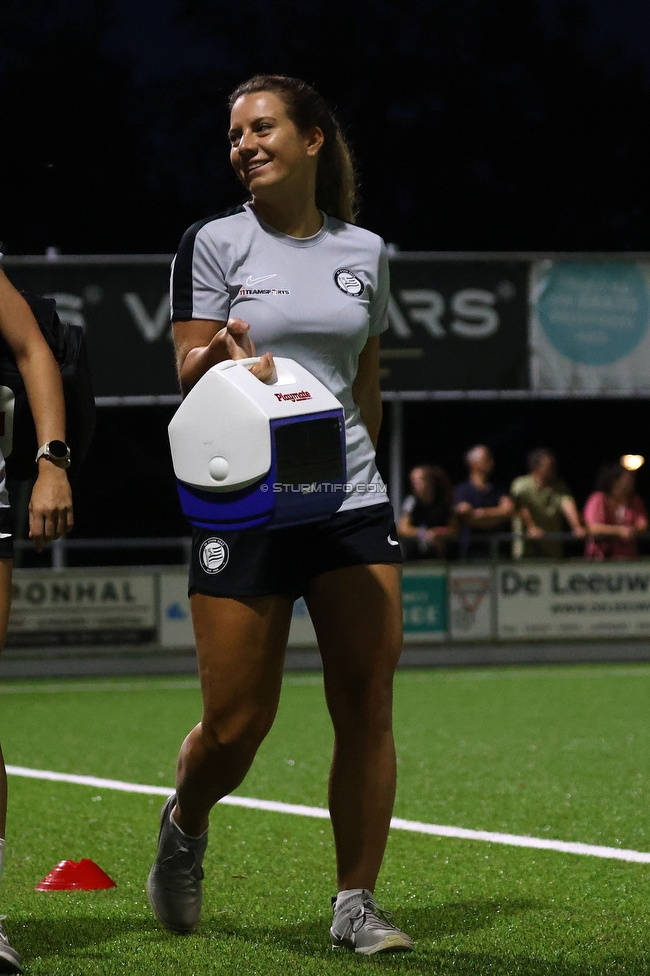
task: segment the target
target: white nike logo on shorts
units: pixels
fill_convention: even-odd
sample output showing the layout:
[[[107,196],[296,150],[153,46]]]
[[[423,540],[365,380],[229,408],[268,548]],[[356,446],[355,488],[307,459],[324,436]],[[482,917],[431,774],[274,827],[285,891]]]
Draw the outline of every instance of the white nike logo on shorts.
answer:
[[[388,543],[394,546],[398,546],[400,542],[393,540],[390,535],[390,533],[387,537],[387,539]]]
[[[246,286],[252,286],[256,284],[272,278],[277,276],[277,274],[270,274],[268,275],[260,276],[255,278],[249,275],[246,281]]]

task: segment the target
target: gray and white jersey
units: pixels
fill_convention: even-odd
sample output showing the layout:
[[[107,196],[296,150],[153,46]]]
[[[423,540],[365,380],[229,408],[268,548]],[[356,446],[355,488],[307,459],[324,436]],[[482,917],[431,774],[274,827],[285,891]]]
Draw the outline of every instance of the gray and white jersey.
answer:
[[[172,319],[179,322],[194,319],[221,321],[237,316],[250,324],[250,334],[259,356],[268,350],[276,356],[294,359],[319,379],[340,400],[345,412],[349,493],[340,511],[386,502],[386,488],[376,468],[374,448],[351,393],[360,354],[370,336],[377,336],[388,327],[389,273],[385,245],[378,235],[325,214],[323,228],[311,238],[295,238],[279,232],[260,219],[248,203],[222,215],[195,223],[184,235],[172,265],[171,282]]]

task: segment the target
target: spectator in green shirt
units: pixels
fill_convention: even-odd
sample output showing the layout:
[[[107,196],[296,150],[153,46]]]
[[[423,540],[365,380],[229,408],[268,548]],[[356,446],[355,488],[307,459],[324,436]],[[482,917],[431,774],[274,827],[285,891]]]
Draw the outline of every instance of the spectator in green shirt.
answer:
[[[513,555],[560,557],[564,556],[562,541],[545,539],[546,534],[564,531],[566,519],[575,537],[582,538],[586,534],[574,499],[567,485],[557,476],[556,459],[552,451],[540,447],[528,455],[529,474],[515,479],[511,486],[510,492],[516,507],[513,531],[521,537],[513,543]]]

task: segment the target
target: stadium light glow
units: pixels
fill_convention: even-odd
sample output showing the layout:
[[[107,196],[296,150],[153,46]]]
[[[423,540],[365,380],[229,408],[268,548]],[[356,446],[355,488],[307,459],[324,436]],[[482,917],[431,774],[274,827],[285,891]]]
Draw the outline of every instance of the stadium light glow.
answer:
[[[645,460],[643,456],[635,454],[626,454],[621,457],[620,460],[621,465],[628,471],[636,471],[644,464]]]

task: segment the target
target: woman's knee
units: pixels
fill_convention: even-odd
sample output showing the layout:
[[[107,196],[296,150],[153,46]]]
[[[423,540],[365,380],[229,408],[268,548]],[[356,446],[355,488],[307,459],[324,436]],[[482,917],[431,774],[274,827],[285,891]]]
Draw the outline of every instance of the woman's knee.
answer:
[[[209,709],[204,712],[201,724],[203,744],[209,751],[232,754],[232,756],[254,754],[272,726],[274,715],[266,709],[230,711],[226,712],[216,709]]]
[[[344,727],[352,727],[359,731],[366,731],[376,733],[388,730],[392,727],[392,695],[393,678],[392,671],[381,674],[365,674],[349,675],[342,679],[326,681],[326,693],[329,710],[335,730]]]

